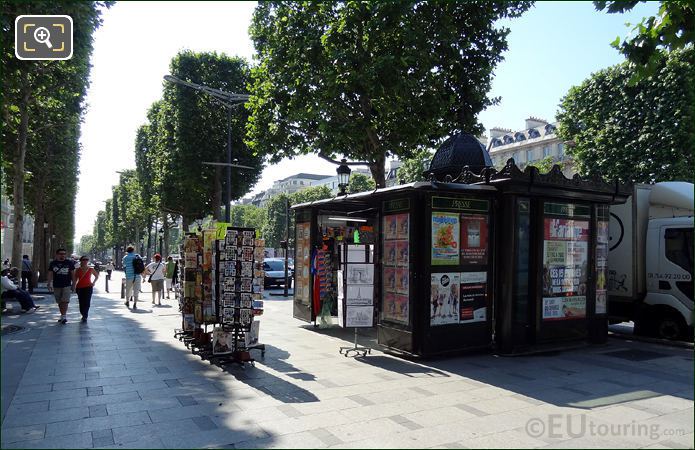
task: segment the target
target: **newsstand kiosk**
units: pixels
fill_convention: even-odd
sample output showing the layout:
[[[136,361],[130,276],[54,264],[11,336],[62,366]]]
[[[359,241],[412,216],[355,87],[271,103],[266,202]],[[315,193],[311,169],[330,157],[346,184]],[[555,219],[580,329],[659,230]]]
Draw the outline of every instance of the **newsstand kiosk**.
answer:
[[[332,308],[333,288],[340,265],[334,258],[325,265],[325,252],[333,254],[330,239],[350,243],[373,244],[373,290],[374,320],[379,344],[393,351],[424,357],[485,348],[507,354],[573,346],[581,343],[604,342],[607,336],[606,295],[608,236],[608,205],[626,201],[630,186],[606,183],[600,179],[565,178],[557,165],[545,175],[532,166],[521,172],[511,159],[499,173],[492,168],[485,148],[472,135],[460,134],[448,139],[436,153],[427,173],[430,180],[328,199],[294,206],[296,230],[294,317],[311,323]]]

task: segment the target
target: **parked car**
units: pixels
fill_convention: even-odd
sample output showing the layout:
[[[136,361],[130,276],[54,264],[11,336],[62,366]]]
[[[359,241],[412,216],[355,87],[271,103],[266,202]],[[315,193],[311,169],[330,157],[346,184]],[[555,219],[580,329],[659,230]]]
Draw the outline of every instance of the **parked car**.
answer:
[[[279,286],[284,286],[285,282],[285,258],[266,258],[264,261],[264,270],[265,272],[264,287]],[[292,288],[292,281],[294,274],[294,268],[293,259],[288,259],[288,288]]]

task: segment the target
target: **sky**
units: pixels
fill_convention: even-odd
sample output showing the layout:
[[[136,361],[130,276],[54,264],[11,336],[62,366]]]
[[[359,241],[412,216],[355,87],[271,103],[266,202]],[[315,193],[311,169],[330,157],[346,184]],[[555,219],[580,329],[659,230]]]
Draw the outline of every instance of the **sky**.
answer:
[[[169,62],[180,50],[215,51],[252,59],[254,54],[253,44],[247,34],[255,2],[183,2],[118,2],[103,15],[103,26],[95,32],[90,87],[86,97],[87,108],[81,130],[82,155],[80,162],[80,179],[76,208],[76,239],[91,233],[96,215],[110,196],[112,187],[118,183],[118,171],[135,167],[133,147],[137,128],[146,122],[146,111],[161,95],[164,75],[168,73]],[[524,128],[524,119],[532,116],[553,121],[561,98],[573,86],[579,84],[593,72],[624,61],[622,56],[608,44],[618,36],[624,37],[630,33],[626,23],[638,23],[642,17],[655,14],[658,3],[639,4],[628,14],[609,14],[595,11],[592,2],[536,2],[535,6],[520,18],[501,22],[500,26],[509,26],[508,49],[496,70],[490,96],[501,96],[501,103],[480,113],[479,118],[487,130],[496,126],[518,130]],[[267,189],[275,180],[300,172],[335,175],[335,166],[314,156],[303,156],[267,167],[252,193]]]

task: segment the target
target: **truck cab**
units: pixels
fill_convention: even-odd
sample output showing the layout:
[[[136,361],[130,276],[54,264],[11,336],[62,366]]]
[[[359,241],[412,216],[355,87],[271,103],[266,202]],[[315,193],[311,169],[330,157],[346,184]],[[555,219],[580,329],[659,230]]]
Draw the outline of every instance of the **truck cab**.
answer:
[[[693,339],[693,244],[693,184],[682,182],[665,182],[652,185],[636,185],[632,195],[625,204],[611,207],[609,257],[608,311],[611,322],[631,320],[635,323],[634,333],[668,339]]]

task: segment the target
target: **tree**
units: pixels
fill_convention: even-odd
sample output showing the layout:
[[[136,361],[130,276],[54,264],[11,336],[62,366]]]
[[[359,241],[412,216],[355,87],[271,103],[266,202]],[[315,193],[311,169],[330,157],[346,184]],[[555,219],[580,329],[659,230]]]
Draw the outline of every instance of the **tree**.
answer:
[[[398,169],[397,174],[398,183],[409,183],[421,181],[426,181],[425,176],[422,174],[429,169],[429,165],[432,158],[432,154],[430,150],[426,149],[420,149],[412,157],[404,159],[401,165]]]
[[[156,179],[161,182],[161,205],[163,211],[184,216],[184,224],[197,217],[202,217],[212,212],[220,220],[220,207],[225,186],[224,168],[206,165],[202,162],[227,162],[228,110],[208,95],[177,84],[166,83],[164,89],[163,100],[154,104],[149,114],[148,147],[153,153],[153,170],[157,171]],[[234,93],[245,93],[249,75],[248,64],[244,59],[211,52],[196,53],[191,51],[182,51],[171,60],[170,73],[183,80]],[[244,107],[240,106],[232,112],[232,142],[233,156],[241,165],[251,166],[255,170],[243,170],[233,169],[232,186],[232,200],[240,198],[248,192],[257,181],[262,170],[262,158],[249,151],[244,144],[243,137],[248,115]]]
[[[18,2],[3,2],[0,17],[2,27],[0,61],[3,68],[2,79],[2,114],[3,130],[2,141],[4,153],[3,169],[12,187],[10,194],[14,209],[14,225],[13,242],[22,242],[25,210],[25,186],[27,182],[28,160],[34,152],[45,151],[53,139],[63,139],[60,146],[72,141],[71,152],[73,157],[67,161],[74,163],[62,177],[76,171],[79,149],[77,141],[69,138],[70,132],[79,137],[79,120],[83,107],[82,103],[89,81],[89,60],[92,49],[92,34],[101,24],[101,10],[110,6],[114,2],[84,2],[72,0],[58,3],[46,1]],[[14,31],[15,18],[22,14],[30,14],[39,11],[43,14],[67,14],[71,16],[74,26],[73,55],[69,61],[22,61],[15,58],[11,41]],[[49,224],[59,234],[58,239],[61,244],[69,248],[72,244],[73,219],[67,216],[74,213],[74,194],[67,207],[61,210]],[[21,258],[21,245],[13,245],[12,263],[19,266]],[[38,216],[43,216],[42,205],[33,204]],[[51,169],[60,174],[61,167],[54,165]],[[50,165],[51,161],[42,160],[44,165]],[[45,196],[36,195],[41,199]]]
[[[597,72],[578,86],[573,87],[561,101],[560,110],[557,116],[559,121],[558,134],[561,139],[573,142],[566,151],[573,157],[579,174],[599,174],[622,181],[649,182],[673,180],[692,180],[693,152],[695,145],[695,48],[690,48],[674,51],[660,58],[654,76],[638,81],[635,85],[628,84],[636,69],[625,63]]]
[[[653,74],[659,65],[660,54],[662,50],[671,51],[683,48],[695,42],[695,17],[692,1],[684,0],[659,1],[660,7],[657,16],[644,17],[641,22],[633,27],[631,36],[621,42],[620,37],[616,38],[611,45],[620,51],[630,62],[634,64],[636,69],[629,83],[633,83],[640,78]],[[633,9],[640,1],[645,4],[646,0],[612,0],[606,1],[593,1],[597,10],[605,10],[609,13],[623,13]]]
[[[262,229],[262,235],[265,240],[266,247],[273,248],[280,248],[280,241],[284,240],[287,232],[287,207],[289,200],[289,196],[283,193],[281,193],[270,198],[266,206],[267,215],[265,223]]]
[[[254,228],[262,232],[264,226],[265,226],[267,218],[267,212],[266,208],[256,206],[248,204],[249,205],[234,205],[231,209],[231,222],[233,226]]]
[[[499,100],[488,97],[494,68],[501,61],[509,29],[496,24],[497,19],[520,16],[533,2],[473,1],[469,2],[397,0],[388,2],[285,2],[279,1],[259,2],[249,31],[257,52],[258,64],[253,70],[250,84],[251,98],[247,105],[251,113],[247,129],[247,144],[257,154],[264,155],[273,162],[300,154],[317,153],[333,158],[337,155],[367,163],[377,186],[385,186],[384,164],[387,156],[410,157],[419,146],[433,145],[455,131],[483,132],[477,114]]]
[[[376,186],[375,182],[372,178],[364,174],[360,173],[353,173],[350,178],[348,189],[348,193],[356,193],[374,190]]]

